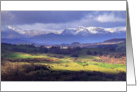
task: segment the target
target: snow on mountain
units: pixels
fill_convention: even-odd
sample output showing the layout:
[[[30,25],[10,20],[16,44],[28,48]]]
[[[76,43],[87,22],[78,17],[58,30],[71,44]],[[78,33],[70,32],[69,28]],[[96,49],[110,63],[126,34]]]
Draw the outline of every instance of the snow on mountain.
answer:
[[[46,30],[24,30],[20,28],[8,25],[7,24],[6,28],[13,31],[18,33],[22,35],[26,35],[31,37],[34,36],[39,35],[52,33],[57,34],[59,34],[63,32],[59,30],[54,31],[56,30],[49,30],[51,31],[44,29]]]
[[[71,34],[75,34],[77,32],[76,28],[68,28],[64,29],[64,31],[60,34],[66,34],[70,35]]]
[[[123,32],[125,31],[126,33],[126,27],[122,27],[110,28],[96,27],[86,27],[80,26],[77,28],[68,28],[63,31],[62,34],[66,34],[70,35],[68,34],[76,35],[80,34],[84,36],[85,35],[86,36],[92,34],[99,34],[103,33],[101,34],[110,33]]]
[[[22,35],[26,35],[31,37],[39,35],[47,34],[54,33],[52,34],[67,35],[73,35],[86,36],[98,34],[106,34],[110,33],[111,34],[115,33],[126,32],[126,27],[118,27],[110,28],[96,27],[86,27],[80,26],[77,28],[68,28],[60,30],[46,30],[48,29],[42,30],[27,30],[19,29],[15,27],[9,26],[7,26],[8,29]]]
[[[71,35],[69,34],[74,35],[76,35],[80,34],[84,36],[85,35],[91,34],[95,34],[98,33],[96,29],[95,28],[97,27],[86,27],[80,26],[77,28],[67,28],[60,34],[64,34],[67,35],[65,34]]]
[[[15,29],[11,29],[7,31],[1,32],[2,38],[2,42],[11,43],[32,43],[45,45],[46,44],[61,44],[63,43],[70,44],[74,42],[85,43],[92,43],[101,42],[109,39],[118,38],[126,38],[126,27],[119,27],[111,28],[95,27],[86,27],[80,26],[77,28],[67,28],[65,29],[61,32],[57,34],[58,33],[53,33],[53,31],[49,33],[48,34],[45,30],[46,33],[40,34],[43,32],[39,31],[30,31],[24,30],[26,31],[25,34],[22,34]],[[25,36],[28,35],[30,36]]]

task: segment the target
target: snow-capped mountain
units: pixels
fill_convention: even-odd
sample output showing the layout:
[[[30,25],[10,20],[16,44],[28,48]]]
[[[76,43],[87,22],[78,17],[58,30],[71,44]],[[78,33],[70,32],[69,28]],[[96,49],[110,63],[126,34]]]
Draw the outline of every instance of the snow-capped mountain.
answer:
[[[64,30],[61,34],[70,35],[70,34],[73,35],[80,35],[87,36],[93,34],[100,34],[113,33],[126,32],[126,28],[124,27],[109,28],[95,27],[86,27],[80,26],[77,28],[68,28]]]
[[[46,30],[45,33],[41,34],[37,34],[37,32],[35,32],[35,35],[31,36],[33,35],[29,36],[29,35],[26,36],[24,35],[28,33],[22,34],[21,34],[17,31],[13,30],[10,29],[10,31],[5,31],[0,34],[2,35],[2,42],[6,42],[10,43],[9,42],[13,43],[12,41],[16,42],[15,41],[16,39],[20,39],[17,43],[31,42],[37,44],[60,44],[65,43],[69,44],[74,42],[87,43],[92,43],[101,42],[109,39],[118,38],[126,38],[126,28],[124,27],[107,28],[98,27],[86,27],[80,26],[77,28],[67,28],[63,30],[61,31],[63,32],[57,33],[59,34],[53,32],[49,33],[46,33]],[[14,40],[9,38],[9,35],[13,36],[11,34],[12,31],[14,32]],[[29,31],[30,34],[34,34],[32,33]],[[5,32],[6,32],[8,33],[6,34]],[[24,30],[23,32],[25,32]],[[16,36],[17,34],[17,38]]]
[[[32,30],[28,29],[28,30],[21,28],[13,26],[8,25],[6,26],[5,27],[6,30],[10,30],[19,34],[29,36],[31,37],[39,35],[47,34],[51,33],[58,34],[62,33],[62,30],[46,30],[48,29],[42,30],[35,30],[37,29],[33,30],[35,29]]]
[[[11,26],[6,26],[7,30],[10,30],[10,32],[15,32],[21,35],[26,35],[31,37],[39,35],[54,33],[54,34],[58,34],[62,35],[60,34],[67,35],[78,35],[87,36],[93,34],[100,34],[113,33],[126,32],[126,27],[118,27],[110,28],[96,27],[86,27],[80,26],[76,28],[69,28],[57,30],[46,30],[48,29],[42,30],[24,30],[20,28],[18,28]]]
[[[107,28],[103,28],[99,27],[101,28],[93,27],[80,27],[76,28],[70,28],[64,29],[64,31],[60,34],[55,34],[53,33],[40,35],[31,37],[30,39],[33,40],[35,40],[35,42],[40,42],[40,40],[42,44],[43,40],[45,42],[53,44],[60,44],[64,43],[69,44],[74,42],[87,43],[92,43],[101,42],[109,39],[118,38],[126,38],[126,32],[124,28],[115,28],[111,29]]]
[[[95,34],[99,32],[97,31],[103,30],[101,28],[91,27],[86,27],[80,26],[77,28],[68,28],[63,31],[62,34],[68,35],[72,34],[70,35],[79,35],[80,34],[84,36],[91,34]]]
[[[23,35],[18,33],[11,30],[4,30],[6,31],[1,30],[1,38],[9,38],[9,39],[14,38],[18,38],[25,37]]]

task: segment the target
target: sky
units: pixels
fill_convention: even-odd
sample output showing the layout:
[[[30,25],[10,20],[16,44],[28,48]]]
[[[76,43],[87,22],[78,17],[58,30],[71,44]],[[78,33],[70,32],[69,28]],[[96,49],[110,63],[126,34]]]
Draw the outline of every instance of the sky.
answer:
[[[97,27],[110,28],[115,28],[126,27],[126,11],[1,11],[1,30],[4,31],[7,29],[10,29],[15,31],[21,34],[28,34],[32,32],[36,35],[40,33],[59,33],[66,28],[78,28],[79,26],[90,27]]]

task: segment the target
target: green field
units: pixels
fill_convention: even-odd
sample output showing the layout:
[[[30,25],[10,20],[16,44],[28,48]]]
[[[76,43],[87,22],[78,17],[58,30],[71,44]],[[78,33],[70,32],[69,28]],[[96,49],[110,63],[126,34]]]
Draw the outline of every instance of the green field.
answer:
[[[106,56],[92,55],[88,55],[86,54],[87,50],[90,50],[93,52],[93,50],[97,51],[101,51],[98,49],[94,49],[90,48],[88,49],[87,48],[79,50],[78,55],[78,57],[72,57],[69,55],[59,54],[55,54],[50,52],[44,53],[34,53],[16,52],[4,50],[6,51],[2,53],[2,65],[3,63],[2,70],[2,74],[4,73],[8,75],[4,75],[2,76],[3,80],[14,80],[15,75],[14,74],[13,79],[5,79],[4,76],[10,76],[8,72],[6,71],[10,71],[7,69],[11,69],[12,71],[17,70],[15,71],[20,71],[24,70],[25,67],[28,67],[27,65],[30,65],[27,69],[32,71],[26,72],[23,71],[23,75],[24,73],[26,77],[27,76],[28,80],[31,80],[28,76],[32,75],[34,76],[36,72],[39,72],[41,76],[41,74],[45,74],[45,76],[49,75],[52,79],[48,79],[53,81],[55,76],[60,76],[60,78],[54,79],[56,80],[69,80],[73,79],[75,72],[77,75],[77,72],[79,76],[86,76],[88,80],[116,80],[116,79],[108,77],[108,75],[111,76],[111,75],[116,76],[122,73],[126,73],[126,61],[124,57],[124,60],[122,56],[122,58],[117,58]],[[38,70],[34,69],[33,71],[32,66],[35,67],[39,66],[49,68],[46,70],[44,70],[40,68]],[[96,72],[99,72],[104,74],[106,74],[102,76],[107,76],[103,78],[101,78],[102,74],[99,78],[96,76]],[[33,80],[49,80],[42,76],[41,78],[37,79],[34,78]],[[103,51],[103,50],[100,52],[107,53],[111,53],[115,55],[116,54],[111,51]],[[95,72],[94,76],[87,76],[91,74],[91,75],[94,73]],[[7,63],[5,64],[4,62],[9,62]],[[83,74],[84,75],[79,75],[79,74]],[[20,80],[24,80],[22,79],[17,79]],[[17,67],[19,68],[14,68]],[[98,79],[95,78],[97,77]],[[5,65],[7,64],[7,66]],[[9,67],[8,65],[9,63]],[[78,80],[77,78],[76,80]],[[79,80],[81,80],[80,78]],[[83,80],[85,80],[84,78]],[[11,66],[13,67],[10,67]],[[98,73],[97,74],[98,76]],[[70,77],[67,77],[68,76]]]
[[[31,54],[25,53],[15,52],[10,54],[9,53],[6,57],[5,55],[6,58],[21,59],[34,58],[52,58],[53,60],[57,60],[57,61],[53,63],[47,62],[46,61],[41,63],[42,62],[35,62],[36,64],[38,63],[44,65],[49,65],[53,66],[53,70],[65,70],[80,71],[98,71],[106,73],[118,73],[122,71],[126,72],[126,66],[123,64],[111,64],[99,62],[94,61],[94,59],[100,59],[100,57],[94,56],[90,56],[86,55],[88,56],[81,55],[76,61],[74,57],[72,57],[65,55],[60,55],[50,54],[52,56],[48,56],[49,54],[43,54],[45,53],[39,54]],[[58,58],[55,56],[61,56],[64,58]],[[67,64],[70,67],[66,67]],[[22,63],[24,62],[19,62]],[[59,62],[61,63],[58,63]]]

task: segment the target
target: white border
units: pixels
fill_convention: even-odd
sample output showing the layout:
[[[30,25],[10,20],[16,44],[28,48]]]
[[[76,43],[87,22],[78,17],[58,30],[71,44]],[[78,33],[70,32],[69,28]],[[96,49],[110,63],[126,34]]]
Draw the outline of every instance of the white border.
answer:
[[[24,10],[22,11],[27,10],[72,10],[70,11],[75,10],[82,10],[80,11],[85,10],[112,10],[110,11],[115,10],[126,10],[126,1],[1,1],[1,10]]]
[[[46,10],[62,10],[60,11],[66,10],[66,11],[70,10],[72,11],[77,10],[82,11],[87,10],[91,11],[92,10],[103,10],[107,11],[112,10],[110,11],[117,10],[115,11],[122,10],[126,10],[126,1],[1,1],[1,10],[4,11],[20,11],[31,10],[36,11],[41,10],[39,11]],[[80,82],[1,82],[1,90],[4,91],[126,91],[126,81],[122,82],[115,81],[111,82],[106,82],[108,81],[103,82],[99,81],[95,82],[94,81],[88,82],[82,82],[78,81]]]
[[[1,91],[126,91],[126,82],[1,82]]]

